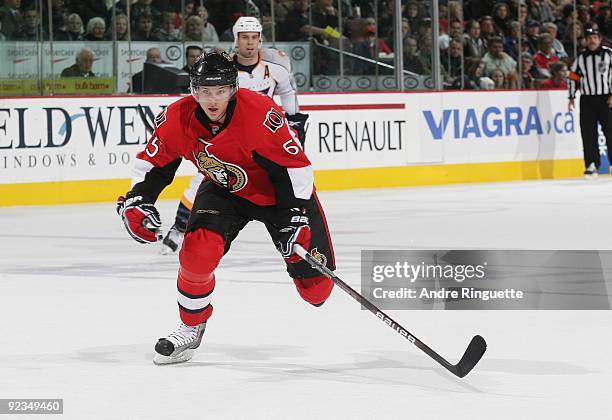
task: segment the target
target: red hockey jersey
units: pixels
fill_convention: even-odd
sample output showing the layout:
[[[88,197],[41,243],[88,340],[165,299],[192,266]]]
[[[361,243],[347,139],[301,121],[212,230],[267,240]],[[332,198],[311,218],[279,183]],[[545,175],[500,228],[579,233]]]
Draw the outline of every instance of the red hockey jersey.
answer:
[[[235,194],[258,205],[277,205],[285,207],[299,206],[312,195],[313,187],[313,176],[311,164],[301,148],[295,132],[290,128],[283,113],[273,100],[263,94],[240,88],[234,99],[229,103],[225,121],[221,126],[212,124],[200,106],[190,95],[173,103],[155,118],[155,130],[143,151],[138,154],[133,171],[131,195],[143,195],[149,202],[155,202],[160,192],[171,183],[182,158],[190,160],[207,179]]]

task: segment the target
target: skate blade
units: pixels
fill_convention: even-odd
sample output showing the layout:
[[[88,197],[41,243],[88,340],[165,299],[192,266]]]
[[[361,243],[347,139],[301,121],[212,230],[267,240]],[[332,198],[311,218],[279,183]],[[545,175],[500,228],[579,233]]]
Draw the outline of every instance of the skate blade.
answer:
[[[163,245],[160,251],[160,254],[163,255],[170,255],[174,253],[174,251],[172,251],[172,249],[164,245]]]
[[[176,251],[175,251],[170,247],[164,244],[163,243],[160,250],[160,254],[163,255],[170,255],[174,254],[178,252],[178,247]]]
[[[153,360],[154,364],[159,365],[173,364],[182,363],[189,361],[193,357],[194,351],[193,349],[188,349],[175,356],[166,356],[158,354],[155,355]]]

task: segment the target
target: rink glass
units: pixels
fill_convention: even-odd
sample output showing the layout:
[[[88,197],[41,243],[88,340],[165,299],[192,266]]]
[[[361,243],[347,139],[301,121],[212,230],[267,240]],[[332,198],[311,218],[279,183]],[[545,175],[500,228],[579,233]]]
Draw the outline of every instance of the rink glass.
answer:
[[[159,12],[153,19],[153,31],[159,40],[142,40],[138,7],[130,2],[115,2],[104,17],[105,31],[102,37],[94,38],[88,31],[90,24],[85,16],[72,16],[76,12],[66,0],[36,0],[28,2],[12,0],[6,4],[17,4],[28,34],[18,39],[12,34],[0,35],[0,87],[3,96],[32,95],[129,94],[132,76],[141,71],[147,48],[158,47],[164,60],[181,69],[186,64],[185,51],[187,46],[219,47],[228,51],[234,49],[231,39],[223,40],[225,29],[231,28],[224,36],[230,35],[234,17],[241,15],[258,17],[262,21],[264,46],[281,49],[290,57],[297,87],[300,92],[379,91],[446,89],[463,89],[467,62],[463,59],[450,66],[453,49],[449,47],[453,39],[462,40],[468,31],[464,17],[464,0],[438,1],[400,0],[396,1],[278,0],[245,3],[244,9],[215,15],[215,9],[206,10],[203,0],[182,0],[168,3],[156,2]],[[75,71],[62,74],[67,68],[76,64],[78,53],[86,48],[93,54],[92,77],[83,77]],[[579,22],[574,30],[568,27],[565,47],[570,56],[575,56],[583,42]],[[509,2],[508,15],[511,21],[525,21],[525,6],[515,7],[519,2]],[[513,81],[506,81],[505,89],[522,89],[523,80],[519,77]],[[212,40],[204,21],[215,26],[221,41]],[[517,59],[517,74],[522,74],[524,62]],[[453,78],[459,81],[458,85],[450,86]],[[90,71],[84,64],[80,70]],[[524,35],[522,27],[519,38]]]

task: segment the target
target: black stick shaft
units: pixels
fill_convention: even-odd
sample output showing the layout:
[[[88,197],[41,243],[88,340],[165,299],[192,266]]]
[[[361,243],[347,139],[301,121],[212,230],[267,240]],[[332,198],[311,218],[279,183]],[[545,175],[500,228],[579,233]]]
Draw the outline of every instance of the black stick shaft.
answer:
[[[304,248],[299,245],[294,245],[294,251],[314,268],[333,281],[339,287],[386,324],[429,356],[452,373],[461,377],[465,376],[478,361],[484,352],[485,346],[479,355],[473,355],[473,363],[463,361],[471,354],[472,342],[463,358],[458,364],[459,366],[453,365],[416,337],[359,293],[342,280],[333,272],[307,252]],[[485,341],[479,336],[477,336],[479,340]]]
[[[139,115],[145,127],[145,128],[149,134],[153,134],[154,130],[154,126],[150,124],[142,107],[140,104],[137,104]]]

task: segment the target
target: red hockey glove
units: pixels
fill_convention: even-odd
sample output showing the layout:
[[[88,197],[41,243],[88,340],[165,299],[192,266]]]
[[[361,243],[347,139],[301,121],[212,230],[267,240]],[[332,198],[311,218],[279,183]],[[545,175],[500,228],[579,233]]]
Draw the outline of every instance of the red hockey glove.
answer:
[[[117,212],[121,217],[128,233],[137,241],[141,243],[153,243],[160,239],[162,235],[160,230],[161,224],[160,216],[153,204],[145,203],[142,196],[136,196],[128,198],[121,196],[117,200]]]
[[[293,248],[294,244],[298,244],[308,251],[311,237],[308,218],[302,209],[294,208],[283,210],[277,215],[278,219],[276,224],[279,228],[276,243],[277,248],[287,263],[295,263],[301,261],[301,258],[293,252]]]

